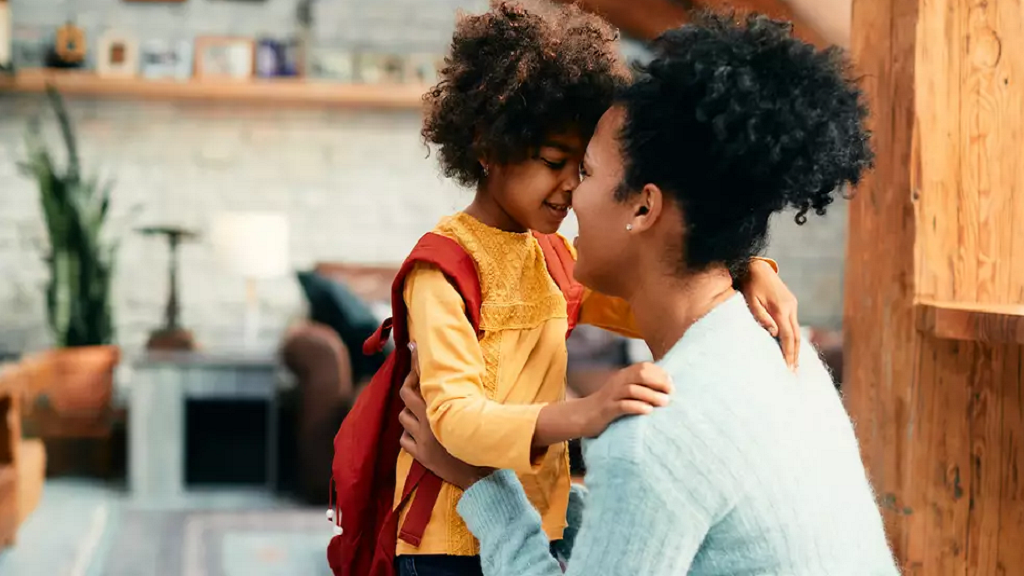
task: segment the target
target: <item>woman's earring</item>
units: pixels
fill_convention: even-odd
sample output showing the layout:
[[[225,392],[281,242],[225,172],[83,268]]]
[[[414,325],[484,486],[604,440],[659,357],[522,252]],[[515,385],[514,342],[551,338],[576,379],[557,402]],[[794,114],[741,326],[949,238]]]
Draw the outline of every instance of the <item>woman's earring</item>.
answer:
[[[489,176],[489,169],[486,165],[482,165],[483,171],[483,173],[485,177]]]
[[[633,230],[633,225],[631,224],[627,224],[626,227],[627,232],[629,232]]]

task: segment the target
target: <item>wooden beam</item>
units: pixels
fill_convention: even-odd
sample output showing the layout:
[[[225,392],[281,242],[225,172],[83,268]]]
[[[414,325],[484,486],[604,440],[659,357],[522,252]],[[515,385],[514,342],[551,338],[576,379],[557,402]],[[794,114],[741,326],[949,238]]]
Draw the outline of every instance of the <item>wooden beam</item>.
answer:
[[[755,12],[765,14],[771,17],[792,22],[797,36],[820,47],[830,45],[813,27],[804,22],[781,0],[678,0],[576,0],[584,9],[599,15],[627,34],[642,40],[651,40],[665,31],[683,24],[688,21],[688,13],[695,8],[707,8],[720,11],[734,11],[740,14]],[[555,0],[559,2],[569,3],[575,0]]]
[[[877,167],[851,201],[844,294],[845,364],[844,397],[856,427],[867,467],[882,506],[888,535],[905,574],[994,576],[1024,573],[1024,349],[1021,345],[1020,317],[1024,308],[1024,241],[1024,155],[1024,11],[1019,0],[968,3],[961,0],[853,0],[851,51],[871,107]]]

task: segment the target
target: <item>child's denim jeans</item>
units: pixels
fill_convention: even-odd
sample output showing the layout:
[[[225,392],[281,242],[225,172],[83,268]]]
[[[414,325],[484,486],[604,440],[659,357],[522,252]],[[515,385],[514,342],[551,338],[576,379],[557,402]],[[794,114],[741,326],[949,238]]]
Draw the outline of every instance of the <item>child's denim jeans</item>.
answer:
[[[421,556],[401,556],[396,560],[398,576],[482,576],[483,574],[479,557],[466,557],[435,555],[423,555]]]
[[[421,556],[401,556],[396,559],[396,564],[398,576],[483,576],[480,560],[478,556],[464,557],[437,555],[423,555]],[[559,559],[559,562],[564,572],[565,564],[555,550],[555,543],[552,543],[552,555]]]

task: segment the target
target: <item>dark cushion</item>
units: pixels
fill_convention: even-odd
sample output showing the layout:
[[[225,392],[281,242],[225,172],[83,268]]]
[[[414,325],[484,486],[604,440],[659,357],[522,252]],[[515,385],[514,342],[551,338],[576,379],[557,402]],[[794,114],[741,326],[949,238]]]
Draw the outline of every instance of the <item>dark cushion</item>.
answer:
[[[383,363],[385,354],[367,356],[362,353],[362,345],[377,329],[379,322],[368,305],[344,284],[311,271],[304,271],[297,274],[299,282],[302,287],[309,304],[310,320],[330,327],[336,332],[349,351],[352,362],[354,381],[358,382],[375,373]]]

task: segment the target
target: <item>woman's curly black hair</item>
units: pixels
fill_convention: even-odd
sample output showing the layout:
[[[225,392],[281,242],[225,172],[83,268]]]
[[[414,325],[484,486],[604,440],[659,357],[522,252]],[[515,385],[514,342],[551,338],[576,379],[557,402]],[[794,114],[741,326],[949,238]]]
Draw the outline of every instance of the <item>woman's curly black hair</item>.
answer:
[[[703,12],[689,24],[665,33],[651,44],[654,59],[637,70],[637,80],[617,98],[627,113],[620,140],[626,165],[623,185],[617,194],[622,199],[652,182],[680,203],[686,226],[684,263],[686,269],[699,270],[715,263],[725,263],[735,275],[741,276],[749,259],[765,247],[771,213],[795,207],[797,224],[803,224],[810,210],[822,216],[840,190],[857,182],[874,161],[865,122],[867,108],[840,48],[821,50],[791,36],[791,25],[754,14],[739,22],[732,16]]]
[[[460,16],[439,83],[426,94],[427,113],[421,133],[427,143],[436,145],[443,174],[466,186],[474,186],[484,177],[480,159],[501,164],[523,161],[551,134],[576,129],[585,140],[591,136],[597,122],[629,75],[617,51],[617,33],[604,21],[572,5],[528,8],[517,2],[499,2],[484,14]]]

